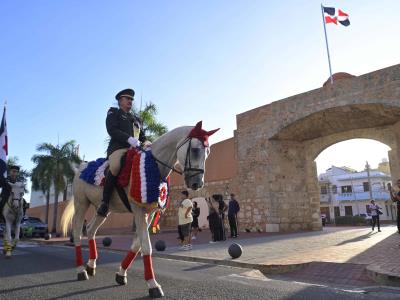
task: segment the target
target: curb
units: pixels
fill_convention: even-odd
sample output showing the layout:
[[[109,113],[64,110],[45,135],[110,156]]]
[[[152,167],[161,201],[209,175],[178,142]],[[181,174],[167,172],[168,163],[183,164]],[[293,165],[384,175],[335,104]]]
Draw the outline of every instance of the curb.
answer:
[[[369,278],[370,278],[376,282],[384,285],[388,285],[393,286],[400,287],[400,277],[397,275],[393,273],[385,271],[386,272],[382,271],[380,267],[376,265],[370,265],[366,267],[367,274]]]
[[[281,274],[293,271],[298,270],[310,264],[311,263],[304,263],[284,265],[269,265],[249,263],[242,262],[231,259],[215,259],[200,257],[184,256],[173,254],[169,254],[157,252],[153,252],[152,255],[154,257],[177,260],[195,262],[205,263],[217,265],[221,265],[242,268],[252,269],[256,269],[260,271],[265,274]]]

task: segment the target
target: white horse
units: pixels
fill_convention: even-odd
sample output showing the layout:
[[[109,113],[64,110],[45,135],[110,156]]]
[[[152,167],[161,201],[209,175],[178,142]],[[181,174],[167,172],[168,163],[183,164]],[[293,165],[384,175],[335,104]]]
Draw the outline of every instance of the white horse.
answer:
[[[6,231],[4,239],[4,247],[3,251],[7,258],[11,258],[12,251],[16,246],[19,240],[21,221],[23,217],[23,204],[24,186],[22,182],[9,183],[12,189],[9,197],[3,209],[3,214],[6,224]],[[12,232],[13,226],[15,235],[14,239],[12,239]]]
[[[195,190],[202,188],[204,184],[204,175],[205,161],[209,152],[208,137],[218,130],[206,131],[201,128],[201,120],[195,127],[189,126],[176,128],[157,139],[151,146],[152,153],[157,163],[161,178],[166,178],[175,168],[178,163],[183,171],[185,183],[188,188]],[[73,239],[75,247],[76,256],[77,276],[78,280],[88,280],[88,275],[95,276],[97,253],[95,237],[98,228],[104,223],[105,218],[96,215],[89,223],[87,231],[89,250],[89,259],[85,268],[83,261],[81,247],[81,235],[85,214],[90,205],[97,207],[101,204],[102,196],[102,187],[89,184],[79,178],[78,171],[73,182],[74,199],[67,206],[62,217],[62,229],[65,235],[72,218]],[[157,298],[164,295],[161,287],[155,279],[151,258],[152,250],[148,229],[149,225],[158,207],[138,205],[131,202],[131,208],[133,212],[136,225],[136,231],[133,235],[133,240],[130,250],[122,262],[116,275],[116,282],[121,285],[127,284],[127,271],[140,251],[144,262],[144,277],[148,286],[150,297]],[[123,205],[115,189],[110,202],[110,211],[119,213],[128,212],[127,208]],[[84,169],[86,164],[80,165],[80,172]]]

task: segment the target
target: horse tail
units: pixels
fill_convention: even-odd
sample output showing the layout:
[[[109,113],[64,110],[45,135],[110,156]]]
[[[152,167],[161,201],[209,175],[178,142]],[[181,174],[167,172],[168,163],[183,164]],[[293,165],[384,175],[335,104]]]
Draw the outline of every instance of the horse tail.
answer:
[[[69,225],[70,225],[75,212],[74,205],[74,199],[70,200],[63,213],[61,220],[61,224],[62,232],[64,236],[67,236],[68,232]]]

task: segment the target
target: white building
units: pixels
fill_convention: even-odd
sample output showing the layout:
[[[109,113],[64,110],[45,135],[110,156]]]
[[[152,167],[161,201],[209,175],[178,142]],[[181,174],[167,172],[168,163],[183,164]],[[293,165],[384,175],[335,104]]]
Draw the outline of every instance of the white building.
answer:
[[[376,170],[369,171],[369,176],[367,171],[358,172],[350,168],[344,167],[337,167],[333,166],[324,173],[319,175],[320,195],[321,214],[325,214],[328,222],[334,223],[335,216],[353,216],[360,215],[365,216],[370,214],[369,205],[372,198],[382,209],[383,214],[380,216],[380,220],[396,220],[396,210],[390,198],[389,192],[387,189],[387,183],[391,182],[391,176],[383,172]]]
[[[31,189],[30,198],[30,208],[47,205],[46,204],[46,195],[41,191],[37,191],[33,189]],[[65,191],[61,191],[58,198],[58,202],[59,202],[65,201],[71,199],[72,195],[72,183],[71,185],[70,183]],[[55,189],[51,188],[50,193],[49,204],[54,203],[55,193],[54,195],[54,190]]]

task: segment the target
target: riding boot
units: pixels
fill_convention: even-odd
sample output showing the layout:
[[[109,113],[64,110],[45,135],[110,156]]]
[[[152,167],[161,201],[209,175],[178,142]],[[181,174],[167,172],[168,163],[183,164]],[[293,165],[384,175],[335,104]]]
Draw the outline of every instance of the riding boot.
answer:
[[[114,187],[116,182],[117,176],[111,175],[113,174],[109,171],[107,174],[105,181],[103,193],[103,197],[102,202],[97,211],[98,216],[107,217],[108,214],[109,204],[112,194]]]

